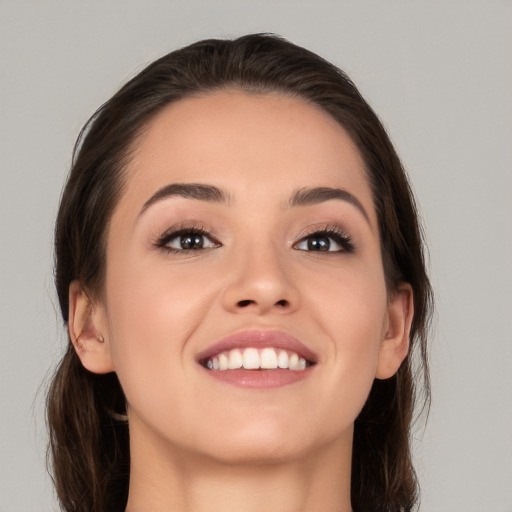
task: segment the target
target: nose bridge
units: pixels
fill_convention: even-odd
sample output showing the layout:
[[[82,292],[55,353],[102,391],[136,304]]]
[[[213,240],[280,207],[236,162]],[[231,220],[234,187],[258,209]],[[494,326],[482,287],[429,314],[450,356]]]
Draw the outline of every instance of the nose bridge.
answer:
[[[230,265],[231,270],[229,282],[225,291],[224,298],[225,308],[236,311],[254,311],[261,314],[273,309],[289,312],[298,306],[298,291],[291,276],[290,262],[286,261],[286,248],[282,248],[267,238],[254,236],[244,245],[234,249]]]

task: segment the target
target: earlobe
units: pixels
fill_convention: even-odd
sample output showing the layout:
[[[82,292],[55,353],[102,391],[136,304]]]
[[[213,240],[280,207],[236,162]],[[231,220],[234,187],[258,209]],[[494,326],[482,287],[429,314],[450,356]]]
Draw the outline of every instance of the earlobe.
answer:
[[[107,334],[107,324],[103,307],[92,302],[79,282],[74,280],[69,286],[69,309],[68,330],[70,339],[83,366],[88,370],[94,373],[102,374],[114,371]]]
[[[376,374],[376,378],[381,379],[386,379],[392,377],[398,370],[402,362],[408,354],[410,339],[410,331],[414,314],[413,293],[412,288],[408,283],[404,283],[399,288],[397,292],[391,297],[388,305],[387,322],[383,335],[379,352],[379,356]]]

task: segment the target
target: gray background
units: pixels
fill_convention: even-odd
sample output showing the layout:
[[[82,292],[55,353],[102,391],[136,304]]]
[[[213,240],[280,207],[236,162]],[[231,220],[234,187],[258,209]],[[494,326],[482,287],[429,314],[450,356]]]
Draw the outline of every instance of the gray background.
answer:
[[[415,435],[415,455],[422,486],[422,512],[512,512],[512,200],[512,4],[511,0],[451,1],[299,1],[110,1],[0,1],[0,244],[0,344],[0,509],[4,512],[37,512],[57,509],[44,465],[45,446],[44,393],[50,370],[65,343],[52,285],[52,229],[61,188],[69,166],[72,147],[80,127],[96,107],[145,64],[174,48],[208,36],[233,36],[256,31],[274,31],[325,56],[347,71],[384,121],[410,174],[421,207],[431,250],[432,277],[437,295],[438,319],[431,351],[434,399],[427,429],[419,428]]]

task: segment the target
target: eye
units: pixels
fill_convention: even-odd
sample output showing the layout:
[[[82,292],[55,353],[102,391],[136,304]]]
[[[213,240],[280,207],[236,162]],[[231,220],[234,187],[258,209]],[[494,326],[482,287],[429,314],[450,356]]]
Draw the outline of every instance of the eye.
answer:
[[[343,252],[354,252],[354,246],[350,237],[337,228],[330,228],[327,229],[316,231],[302,238],[299,242],[294,245],[295,249],[303,251],[324,252],[338,253]]]
[[[198,251],[218,247],[221,245],[213,239],[203,228],[182,228],[181,229],[168,231],[157,241],[156,246],[166,250],[169,252],[185,252]]]

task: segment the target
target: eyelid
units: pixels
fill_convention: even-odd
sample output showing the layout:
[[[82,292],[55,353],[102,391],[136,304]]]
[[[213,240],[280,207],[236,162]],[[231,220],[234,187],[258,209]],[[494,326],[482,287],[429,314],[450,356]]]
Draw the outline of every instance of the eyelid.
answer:
[[[325,251],[324,254],[329,254],[349,253],[353,252],[356,248],[351,237],[344,228],[336,224],[325,224],[321,225],[308,226],[298,237],[291,247],[295,248],[301,243],[306,241],[310,237],[317,235],[324,235],[331,238],[342,247],[342,250],[332,251]],[[320,251],[304,251],[305,252],[322,252]]]
[[[165,250],[169,252],[176,252],[185,253],[189,251],[186,249],[174,249],[168,246],[169,242],[180,235],[191,233],[199,234],[209,239],[216,247],[220,247],[222,245],[218,240],[212,230],[207,228],[203,223],[193,221],[189,222],[183,221],[167,229],[160,235],[158,236],[153,244],[156,248]],[[205,248],[202,250],[207,250],[212,248]],[[189,250],[193,252],[198,250]]]

